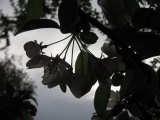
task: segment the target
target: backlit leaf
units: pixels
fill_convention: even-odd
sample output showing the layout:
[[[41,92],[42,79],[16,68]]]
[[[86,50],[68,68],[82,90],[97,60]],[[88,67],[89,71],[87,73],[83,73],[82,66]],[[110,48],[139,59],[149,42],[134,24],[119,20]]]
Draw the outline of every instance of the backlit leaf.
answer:
[[[25,32],[32,30],[44,28],[58,28],[59,30],[59,26],[55,21],[47,19],[33,19],[31,20],[30,20],[24,23],[18,30],[15,34],[16,35],[20,33]]]
[[[104,85],[100,85],[97,89],[95,95],[94,102],[94,106],[96,111],[99,116],[104,117],[106,116],[106,110],[110,95],[110,86]]]
[[[39,19],[41,16],[43,12],[43,0],[28,0],[27,9],[27,20],[34,19]]]
[[[88,54],[86,52],[82,51],[81,51],[78,56],[75,64],[75,74],[82,76],[85,76],[83,77],[87,78],[88,72]]]
[[[98,37],[95,33],[91,32],[81,32],[80,34],[80,38],[84,43],[89,44],[93,44],[97,42],[98,38]]]

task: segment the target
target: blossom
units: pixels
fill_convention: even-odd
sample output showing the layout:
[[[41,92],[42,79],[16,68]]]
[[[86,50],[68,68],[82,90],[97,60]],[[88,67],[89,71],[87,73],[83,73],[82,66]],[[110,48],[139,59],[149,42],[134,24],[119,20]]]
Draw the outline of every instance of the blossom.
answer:
[[[68,63],[63,60],[58,57],[60,56],[55,56],[57,57],[53,59],[48,66],[44,68],[44,75],[41,77],[43,78],[42,82],[44,85],[48,85],[48,88],[51,88],[56,86],[61,83],[71,84],[70,83],[70,82],[72,75],[71,71],[71,67]]]
[[[40,55],[41,49],[39,43],[38,45],[36,41],[30,41],[24,44],[24,50],[26,51],[26,55],[30,58],[34,58],[36,55]]]
[[[45,55],[37,55],[34,57],[26,63],[26,66],[29,68],[27,69],[38,68],[45,67],[50,63],[53,58],[50,57]]]

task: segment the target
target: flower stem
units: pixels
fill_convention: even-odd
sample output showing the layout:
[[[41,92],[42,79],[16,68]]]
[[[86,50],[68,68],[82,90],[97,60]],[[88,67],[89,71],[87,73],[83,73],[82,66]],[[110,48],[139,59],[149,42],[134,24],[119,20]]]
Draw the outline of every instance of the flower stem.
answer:
[[[70,35],[61,40],[55,42],[47,45],[42,46],[42,48],[47,48],[47,47],[57,43],[61,42],[65,40],[71,36],[73,35],[71,33]]]
[[[71,67],[73,64],[73,56],[74,44],[75,40],[73,40],[72,49],[71,62]]]
[[[60,54],[59,56],[61,56],[66,49],[66,52],[64,58],[65,59],[67,52],[71,43],[74,38],[74,34],[72,37],[65,48],[64,49]]]

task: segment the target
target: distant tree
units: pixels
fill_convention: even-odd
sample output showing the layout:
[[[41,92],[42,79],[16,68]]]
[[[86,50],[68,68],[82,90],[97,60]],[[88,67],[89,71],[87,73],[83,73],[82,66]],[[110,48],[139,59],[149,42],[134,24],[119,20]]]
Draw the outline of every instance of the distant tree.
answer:
[[[73,95],[77,98],[80,98],[90,91],[92,87],[98,80],[99,86],[96,91],[94,99],[94,105],[96,112],[91,119],[94,120],[126,120],[130,119],[139,120],[150,120],[154,119],[157,120],[160,118],[159,114],[160,104],[160,94],[159,71],[157,72],[150,66],[142,61],[160,54],[160,40],[159,36],[160,26],[160,11],[159,7],[160,3],[159,0],[98,0],[97,2],[103,12],[97,12],[92,5],[92,1],[86,0],[33,0],[23,1],[19,0],[16,2],[11,1],[15,11],[15,17],[10,18],[2,14],[3,19],[6,19],[10,22],[1,25],[9,26],[7,30],[14,24],[18,27],[15,35],[28,31],[43,28],[50,28],[59,29],[64,34],[69,34],[69,36],[61,40],[45,45],[36,41],[30,41],[25,44],[24,47],[26,54],[30,59],[26,65],[29,69],[44,67],[44,73],[42,83],[50,88],[52,88],[59,85],[62,91],[66,92],[68,86]],[[108,41],[101,47],[102,53],[101,57],[97,58],[92,51],[89,50],[88,45],[96,44],[98,37],[94,31],[90,32],[95,28],[97,29],[107,36]],[[68,43],[64,49],[54,57],[44,55],[43,49],[64,41],[68,39]],[[73,60],[75,43],[79,48],[80,52],[75,62],[75,69],[73,69]],[[71,46],[71,60],[70,64],[65,61],[68,51]],[[111,85],[116,86],[120,86],[120,91],[116,92],[111,90]],[[59,19],[59,24],[52,19]]]
[[[29,78],[27,74],[28,73],[25,73],[23,69],[18,68],[14,63],[17,59],[18,58],[14,56],[8,57],[7,53],[4,59],[1,58],[0,61],[0,119],[3,120],[19,120],[23,119],[30,120],[34,119],[30,116],[35,116],[37,110],[35,106],[32,104],[30,100],[32,100],[36,102],[36,100],[33,96],[35,95],[35,90],[34,92],[35,87],[34,83]]]

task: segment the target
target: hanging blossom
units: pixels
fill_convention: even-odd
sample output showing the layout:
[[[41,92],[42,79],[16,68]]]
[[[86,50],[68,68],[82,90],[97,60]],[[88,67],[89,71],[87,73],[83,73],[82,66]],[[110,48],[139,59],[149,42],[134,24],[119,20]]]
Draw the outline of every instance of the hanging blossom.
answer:
[[[48,88],[52,88],[62,83],[63,83],[67,84],[70,90],[75,97],[78,98],[82,97],[84,95],[85,83],[82,82],[82,78],[81,77],[76,75],[73,73],[72,72],[72,66],[69,64],[63,59],[62,60],[58,54],[56,57],[50,57],[42,54],[42,48],[44,48],[45,47],[40,44],[39,44],[35,41],[28,41],[24,46],[25,52],[26,50],[26,55],[30,58],[31,58],[26,64],[26,66],[29,68],[27,69],[40,68],[44,67],[44,75],[41,77],[43,78],[42,83],[43,84],[48,86]]]
[[[60,59],[58,55],[57,54],[56,58],[53,59],[44,69],[44,75],[41,77],[43,78],[42,82],[43,84],[48,86],[48,88],[51,88],[56,86],[62,83],[70,84],[70,83],[72,76],[72,68],[68,63],[61,59]]]

